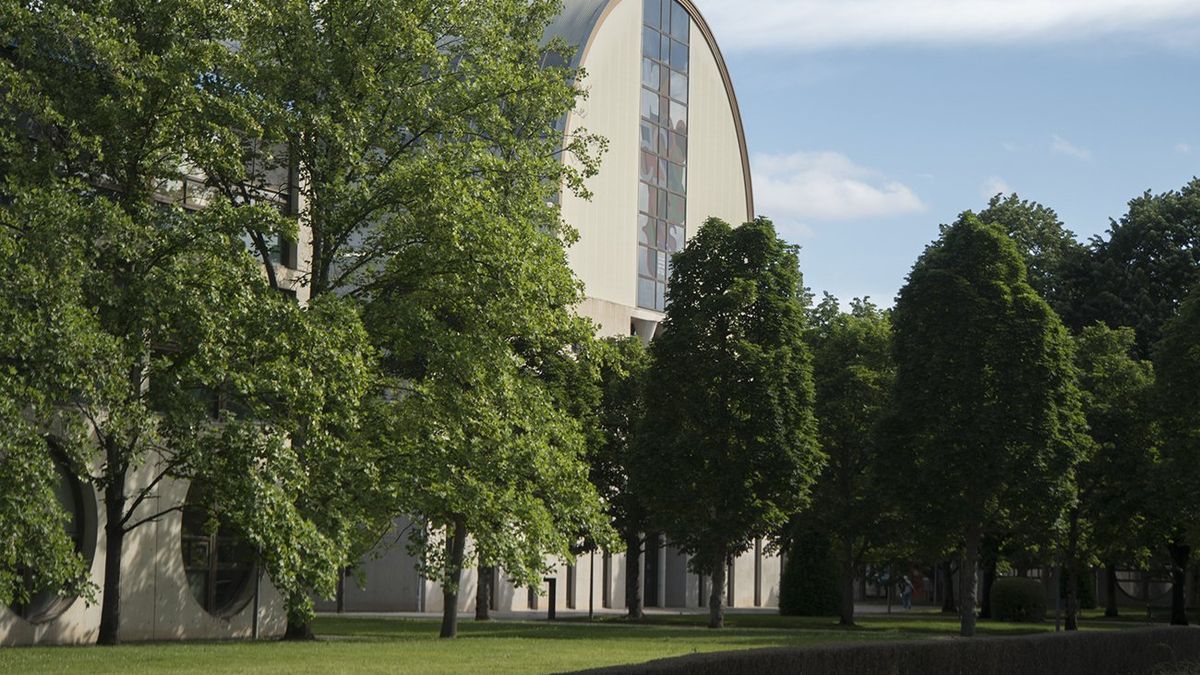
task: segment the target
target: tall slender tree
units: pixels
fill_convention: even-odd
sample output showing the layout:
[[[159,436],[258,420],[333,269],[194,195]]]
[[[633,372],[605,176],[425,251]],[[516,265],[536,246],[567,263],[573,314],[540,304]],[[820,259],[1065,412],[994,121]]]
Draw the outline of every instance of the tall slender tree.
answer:
[[[812,314],[807,337],[812,352],[819,440],[829,460],[814,487],[812,507],[800,517],[811,527],[815,525],[834,537],[841,567],[839,576],[841,601],[840,622],[844,625],[854,624],[854,580],[866,554],[895,523],[888,523],[886,509],[879,499],[881,483],[889,479],[878,472],[877,427],[888,407],[894,374],[891,350],[891,325],[887,314],[866,300],[852,300],[850,313],[841,313],[837,299],[827,294]]]
[[[808,502],[808,493],[824,460],[816,439],[810,355],[804,341],[804,293],[795,249],[777,237],[771,221],[761,218],[736,228],[716,218],[708,220],[675,258],[662,334],[651,345],[652,361],[646,387],[646,414],[638,442],[638,461],[654,470],[634,472],[645,477],[637,490],[646,497],[650,511],[670,540],[691,557],[690,568],[711,578],[709,627],[723,627],[725,575],[730,558],[750,549],[758,538],[773,536]]]
[[[1156,510],[1171,558],[1173,581],[1171,624],[1187,625],[1184,587],[1193,544],[1199,540],[1195,523],[1200,512],[1200,499],[1195,488],[1200,470],[1200,424],[1196,414],[1200,401],[1196,383],[1200,381],[1200,290],[1194,290],[1183,303],[1177,316],[1166,323],[1162,339],[1155,348],[1155,405],[1162,431],[1160,460],[1156,473]]]
[[[897,371],[893,410],[887,425],[889,475],[904,476],[894,493],[912,517],[931,524],[963,551],[961,609],[961,634],[971,636],[975,630],[977,567],[983,535],[1002,527],[1051,531],[1061,525],[1060,513],[1074,499],[1072,473],[1077,460],[1083,426],[1069,336],[1055,314],[1027,282],[1023,262],[1014,244],[998,226],[984,224],[968,211],[920,256],[898,297],[893,317]]]

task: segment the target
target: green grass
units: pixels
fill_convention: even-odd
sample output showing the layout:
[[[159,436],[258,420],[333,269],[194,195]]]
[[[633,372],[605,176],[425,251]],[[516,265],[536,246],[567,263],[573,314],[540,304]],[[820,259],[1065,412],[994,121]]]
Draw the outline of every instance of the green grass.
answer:
[[[726,628],[718,632],[704,628],[706,617],[698,615],[656,615],[636,624],[612,617],[592,622],[584,620],[477,623],[463,620],[457,641],[437,640],[438,622],[432,619],[346,618],[318,618],[314,628],[321,639],[311,643],[256,642],[138,644],[111,648],[77,647],[0,648],[0,673],[130,673],[164,671],[192,673],[395,672],[448,673],[479,672],[488,673],[549,672],[632,663],[696,652],[815,644],[846,641],[931,639],[956,635],[957,620],[928,610],[890,615],[865,615],[856,628],[841,628],[831,619],[791,617],[763,614],[728,614]],[[981,634],[1014,634],[1054,630],[1053,622],[1033,626],[983,622],[978,626]],[[1145,625],[1137,620],[1107,620],[1090,611],[1081,623],[1084,630],[1100,630]]]

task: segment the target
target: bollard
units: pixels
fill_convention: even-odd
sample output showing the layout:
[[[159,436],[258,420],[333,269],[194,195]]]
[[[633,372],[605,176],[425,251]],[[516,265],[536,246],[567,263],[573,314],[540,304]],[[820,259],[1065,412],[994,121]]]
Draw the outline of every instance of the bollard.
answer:
[[[548,620],[554,621],[556,617],[556,587],[557,579],[554,577],[545,577],[544,581],[548,583]]]

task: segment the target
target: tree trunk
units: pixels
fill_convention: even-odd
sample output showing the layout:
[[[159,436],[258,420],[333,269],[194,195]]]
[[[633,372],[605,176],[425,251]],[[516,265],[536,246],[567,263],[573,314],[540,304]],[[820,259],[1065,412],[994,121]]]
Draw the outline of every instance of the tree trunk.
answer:
[[[126,499],[124,491],[127,473],[122,469],[113,468],[114,453],[109,451],[110,481],[105,488],[104,495],[106,520],[105,525],[105,563],[101,617],[97,642],[101,645],[120,645],[121,585],[121,565],[125,532],[123,521]]]
[[[1079,599],[1078,595],[1079,579],[1078,543],[1079,537],[1079,512],[1077,507],[1071,510],[1068,535],[1066,581],[1066,605],[1065,630],[1070,631],[1078,630]]]
[[[1106,602],[1105,617],[1115,617],[1119,616],[1119,610],[1117,602],[1118,585],[1117,582],[1116,565],[1110,562],[1106,564],[1105,572],[1106,582]]]
[[[1190,546],[1173,540],[1168,547],[1172,563],[1172,603],[1170,625],[1187,626],[1185,589],[1186,571],[1190,555]]]
[[[943,579],[942,583],[943,591],[943,596],[942,613],[951,614],[958,614],[958,609],[956,601],[956,595],[953,580],[954,571],[951,561],[944,561],[941,565],[943,573]]]
[[[287,622],[284,638],[285,641],[306,641],[315,640],[315,636],[312,629],[311,622],[307,621],[299,621],[289,616]]]
[[[475,610],[475,619],[478,621],[487,621],[491,619],[489,613],[492,596],[492,584],[496,569],[492,566],[485,566],[480,564],[478,568],[478,577]]]
[[[644,618],[644,589],[642,581],[644,568],[643,559],[644,538],[641,533],[634,531],[625,533],[626,553],[626,571],[625,600],[627,608],[627,618],[637,620]]]
[[[842,559],[841,600],[840,625],[849,626],[854,626],[854,584],[855,570],[853,550],[853,541],[847,537],[843,544]]]
[[[995,537],[988,537],[983,540],[981,555],[980,573],[981,577],[980,582],[979,619],[992,619],[990,597],[992,587],[996,578],[996,570],[998,562],[1000,543]]]
[[[711,581],[711,587],[709,601],[709,628],[715,629],[724,628],[724,600],[726,576],[726,556],[718,553],[715,557]]]
[[[458,602],[459,590],[461,580],[467,533],[465,523],[461,517],[454,520],[453,534],[449,536],[447,543],[448,553],[446,582],[443,586],[443,617],[440,634],[440,638],[454,638],[457,634]]]
[[[970,637],[974,635],[976,626],[977,574],[981,537],[979,529],[977,527],[968,532],[965,543],[964,559],[960,571],[961,584],[960,635],[964,637]]]

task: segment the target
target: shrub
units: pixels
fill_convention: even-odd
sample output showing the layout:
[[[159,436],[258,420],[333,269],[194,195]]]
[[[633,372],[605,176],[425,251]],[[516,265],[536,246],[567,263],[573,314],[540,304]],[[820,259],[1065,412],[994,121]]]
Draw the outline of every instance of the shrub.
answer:
[[[795,534],[792,545],[789,549],[780,584],[780,613],[784,615],[811,616],[837,616],[840,607],[839,572],[830,537],[821,533],[800,530]]]
[[[1046,593],[1040,580],[1020,577],[1002,577],[995,581],[991,590],[991,607],[993,617],[998,620],[1012,622],[1039,622],[1044,620],[1046,615]]]

